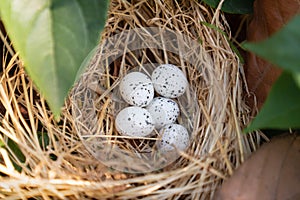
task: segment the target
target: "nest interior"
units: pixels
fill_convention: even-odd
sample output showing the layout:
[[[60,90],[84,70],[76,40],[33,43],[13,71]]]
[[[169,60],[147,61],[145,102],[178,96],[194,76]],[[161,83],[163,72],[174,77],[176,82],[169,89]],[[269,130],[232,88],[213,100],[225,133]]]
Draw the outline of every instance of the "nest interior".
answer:
[[[1,102],[5,110],[1,115],[0,136],[4,144],[0,151],[1,156],[0,171],[0,197],[9,199],[24,198],[62,198],[81,199],[85,198],[156,199],[212,199],[216,190],[260,143],[260,133],[242,134],[242,129],[250,119],[250,112],[243,100],[245,83],[241,73],[242,68],[238,58],[229,45],[230,30],[224,17],[218,10],[212,10],[198,1],[133,1],[111,0],[108,19],[95,55],[79,80],[75,85],[65,105],[60,123],[55,121],[44,100],[36,91],[33,84],[24,72],[23,67],[15,54],[8,63],[1,76],[0,94]],[[100,153],[94,153],[93,144],[104,142],[101,137],[91,143],[82,137],[102,133],[123,148],[132,151],[125,138],[109,137],[117,135],[114,126],[114,117],[118,108],[115,103],[118,99],[113,92],[124,74],[136,67],[141,70],[146,66],[154,67],[163,63],[171,63],[181,67],[188,79],[190,88],[181,106],[186,116],[183,120],[188,124],[192,140],[188,150],[180,153],[180,157],[171,164],[150,172],[144,169],[150,164],[134,166],[134,170],[146,171],[143,173],[126,173],[122,167],[126,160],[107,159],[104,163]],[[15,143],[19,148],[17,153],[8,143]],[[132,34],[125,34],[132,31],[136,31]],[[114,169],[120,167],[121,171]]]

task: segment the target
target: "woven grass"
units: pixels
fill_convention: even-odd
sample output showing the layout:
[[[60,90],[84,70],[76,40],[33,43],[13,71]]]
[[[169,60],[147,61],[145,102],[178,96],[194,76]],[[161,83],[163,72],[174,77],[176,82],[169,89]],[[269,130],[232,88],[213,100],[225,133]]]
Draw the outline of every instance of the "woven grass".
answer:
[[[258,133],[243,135],[241,130],[250,121],[250,112],[243,100],[245,83],[241,73],[242,69],[238,58],[229,46],[230,31],[225,19],[218,9],[214,11],[196,1],[135,1],[111,0],[109,15],[105,29],[102,35],[102,42],[117,35],[120,43],[117,49],[129,47],[120,33],[138,28],[155,27],[161,30],[168,30],[200,42],[198,46],[193,46],[186,51],[194,63],[188,63],[185,56],[180,55],[181,49],[177,46],[178,54],[164,49],[146,48],[128,52],[110,62],[113,52],[105,51],[108,43],[100,42],[97,52],[73,89],[65,105],[60,122],[55,121],[44,100],[36,91],[33,84],[24,72],[22,63],[17,60],[17,55],[6,62],[6,66],[1,76],[0,99],[5,111],[1,114],[0,137],[4,144],[0,151],[0,198],[15,199],[41,198],[46,199],[168,199],[212,199],[216,190],[260,143],[261,137]],[[114,142],[126,141],[126,138],[117,138],[114,126],[114,118],[117,108],[115,102],[114,90],[122,76],[135,67],[141,67],[151,63],[170,63],[180,66],[188,78],[191,91],[187,96],[197,109],[189,110],[190,106],[181,106],[188,113],[186,118],[192,120],[190,132],[192,140],[188,150],[180,153],[180,157],[173,163],[155,171],[142,173],[128,173],[113,169],[117,166],[122,166],[122,162],[101,162],[102,157],[93,153],[93,148],[89,148],[82,138],[86,134],[100,133]],[[12,141],[19,146],[24,158],[12,148]],[[138,166],[139,171],[145,166]],[[183,40],[183,44],[191,44]]]

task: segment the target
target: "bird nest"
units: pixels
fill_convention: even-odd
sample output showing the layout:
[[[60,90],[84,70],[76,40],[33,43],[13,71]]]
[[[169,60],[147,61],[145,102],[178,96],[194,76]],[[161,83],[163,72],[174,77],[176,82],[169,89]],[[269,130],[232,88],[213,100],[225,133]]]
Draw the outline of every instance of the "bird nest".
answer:
[[[242,74],[242,68],[238,57],[229,44],[230,30],[224,17],[218,10],[212,10],[198,1],[133,1],[111,0],[107,22],[100,43],[88,57],[83,65],[83,72],[72,90],[64,108],[60,122],[55,121],[43,99],[36,91],[31,82],[23,72],[21,65],[14,56],[2,75],[1,89],[1,101],[6,111],[1,115],[1,139],[4,143],[5,148],[1,148],[0,172],[4,175],[0,177],[0,197],[13,199],[18,198],[65,198],[84,199],[88,198],[115,199],[175,199],[179,198],[196,199],[212,199],[216,190],[260,143],[259,133],[243,134],[242,130],[250,119],[250,112],[243,99],[245,84]],[[179,66],[187,78],[189,85],[183,96],[175,99],[180,108],[181,112],[178,122],[186,127],[189,133],[190,141],[188,148],[184,151],[179,150],[167,156],[155,152],[155,143],[160,137],[148,137],[134,138],[121,135],[115,130],[115,116],[125,105],[118,93],[118,88],[121,78],[131,71],[141,71],[149,75],[158,65],[167,63]],[[8,145],[9,142],[18,146],[22,157]]]

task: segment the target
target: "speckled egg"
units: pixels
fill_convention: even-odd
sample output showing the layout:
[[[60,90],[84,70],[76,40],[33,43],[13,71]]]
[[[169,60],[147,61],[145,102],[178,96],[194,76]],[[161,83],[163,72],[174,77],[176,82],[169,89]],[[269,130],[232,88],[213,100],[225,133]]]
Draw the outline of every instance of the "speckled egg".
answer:
[[[144,107],[148,105],[152,100],[154,96],[154,89],[153,84],[150,78],[146,75],[140,72],[133,72],[129,73],[121,80],[119,88],[121,96],[128,104],[136,106]]]
[[[154,122],[150,113],[145,109],[140,107],[135,106],[131,106],[125,108],[118,113],[115,120],[115,125],[118,132],[123,135],[139,137],[143,137],[149,135],[154,129]]]
[[[170,64],[165,64],[158,66],[153,72],[151,77],[154,87],[155,91],[161,95],[168,98],[176,98],[182,95],[185,91],[188,85],[188,82],[184,74],[177,66]]]
[[[171,124],[175,122],[180,112],[178,105],[174,100],[168,98],[160,97],[155,97],[146,108],[149,112],[154,120],[156,130],[157,129],[159,129],[168,124]]]
[[[160,133],[162,136],[161,140],[159,141],[158,142],[158,149],[162,152],[166,152],[175,150],[174,146],[179,150],[184,150],[188,147],[189,143],[189,135],[187,129],[181,125],[177,124],[166,125],[163,129],[161,129]]]

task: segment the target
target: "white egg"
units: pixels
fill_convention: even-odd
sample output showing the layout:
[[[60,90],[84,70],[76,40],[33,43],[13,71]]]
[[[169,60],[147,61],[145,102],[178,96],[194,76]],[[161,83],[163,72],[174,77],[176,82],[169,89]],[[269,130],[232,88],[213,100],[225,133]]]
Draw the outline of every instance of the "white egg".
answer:
[[[185,91],[188,85],[188,82],[184,74],[177,66],[170,64],[164,64],[159,66],[153,71],[152,76],[151,78],[156,92],[165,97],[172,98],[176,98],[182,95]]]
[[[146,109],[139,107],[135,106],[131,106],[125,108],[118,113],[115,120],[115,125],[118,132],[123,135],[139,137],[143,137],[149,135],[154,129],[154,123],[151,115]]]
[[[160,97],[155,97],[146,108],[148,110],[152,117],[155,123],[155,128],[158,129],[159,129],[168,124],[171,124],[175,122],[180,112],[179,108],[177,104],[174,100],[168,98]]]
[[[189,143],[189,135],[187,129],[181,125],[177,124],[166,125],[163,129],[161,129],[160,133],[162,136],[161,140],[159,141],[158,142],[158,148],[161,152],[165,153],[166,152],[175,150],[174,146],[179,150],[184,150],[188,147]]]
[[[140,72],[132,72],[128,74],[121,80],[119,88],[121,96],[127,103],[131,105],[143,107],[148,105],[152,100],[154,96],[154,89],[153,84],[150,78],[146,75]]]

